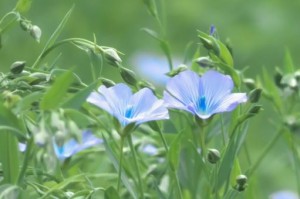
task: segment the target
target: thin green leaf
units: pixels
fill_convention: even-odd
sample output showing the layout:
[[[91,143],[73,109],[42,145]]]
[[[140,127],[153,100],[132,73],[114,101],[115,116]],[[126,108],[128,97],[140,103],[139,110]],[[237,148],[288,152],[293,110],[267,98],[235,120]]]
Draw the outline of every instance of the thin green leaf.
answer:
[[[164,41],[160,38],[160,37],[158,33],[153,30],[152,30],[148,28],[142,28],[141,30],[145,32],[150,36],[160,42]]]
[[[72,82],[73,82],[73,75],[71,71],[67,71],[56,79],[54,83],[48,90],[43,97],[40,104],[41,109],[46,110],[48,110],[58,108],[66,94],[67,90]]]
[[[19,0],[16,5],[15,10],[21,13],[27,12],[29,10],[31,6],[32,0]]]
[[[175,169],[176,171],[179,165],[179,155],[181,147],[181,140],[183,133],[182,133],[183,131],[178,134],[177,134],[175,138],[172,142],[169,149],[168,158],[170,162],[171,167]]]
[[[95,82],[93,83],[87,87],[78,92],[65,101],[62,106],[64,108],[75,109],[79,109],[84,102],[85,102],[87,98],[90,94],[95,88],[98,84],[98,82]]]
[[[285,54],[284,60],[284,64],[285,72],[288,73],[293,73],[295,69],[293,68],[295,68],[294,65],[291,55],[288,49],[286,49]]]
[[[4,179],[0,182],[3,183],[16,184],[19,173],[19,161],[18,154],[19,156],[18,143],[16,138],[11,132],[3,130],[0,133],[0,161],[2,165]]]
[[[51,48],[52,44],[53,46],[55,42],[60,34],[62,30],[66,24],[74,8],[74,6],[71,7],[71,8],[66,14],[58,26],[49,39],[44,47],[44,48],[41,53],[38,57],[34,64],[32,66],[32,68],[38,67],[37,66],[41,60],[48,48]]]
[[[157,8],[155,0],[143,0],[143,1],[146,6],[149,13],[155,18],[157,17]]]

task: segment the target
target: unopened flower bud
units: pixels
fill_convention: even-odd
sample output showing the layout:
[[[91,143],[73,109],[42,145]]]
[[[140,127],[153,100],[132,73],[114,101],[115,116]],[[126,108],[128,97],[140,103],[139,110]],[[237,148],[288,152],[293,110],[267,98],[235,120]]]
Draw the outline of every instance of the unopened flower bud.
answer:
[[[179,67],[165,74],[168,76],[171,77],[177,76],[176,75],[183,71],[187,70],[187,66],[185,65],[180,65]]]
[[[204,68],[211,67],[213,66],[213,64],[212,60],[208,57],[200,57],[196,59],[195,62],[200,66]]]
[[[249,111],[248,110],[248,114],[253,114],[253,115],[257,114],[262,110],[262,106],[260,105],[256,105],[252,107],[251,107]]]
[[[208,161],[212,164],[214,164],[218,162],[220,158],[220,152],[216,149],[209,149],[208,152],[207,157]]]
[[[247,186],[247,177],[244,175],[240,175],[236,177],[236,183],[237,183],[234,188],[238,191],[240,192],[245,190]]]
[[[295,89],[298,85],[297,81],[294,75],[295,74],[286,74],[288,75],[284,75],[281,80],[281,84],[284,85],[285,85],[291,88],[291,89]]]
[[[20,26],[22,29],[22,30],[27,31],[29,31],[32,26],[32,25],[29,21],[21,19],[19,22]]]
[[[242,174],[240,176],[239,174],[236,178],[236,183],[241,186],[245,185],[246,184],[248,179],[246,178],[248,177]]]
[[[108,49],[104,49],[103,51],[105,59],[113,66],[114,66],[118,67],[118,63],[121,63],[122,61],[115,49],[111,48],[106,48]]]
[[[137,81],[135,73],[133,71],[123,67],[120,67],[120,73],[123,80],[130,85],[131,85],[135,86],[137,83]]]
[[[256,84],[254,80],[250,78],[245,78],[247,79],[243,79],[243,83],[245,84],[248,89],[252,90],[256,88]]]
[[[31,26],[31,27],[29,31],[31,36],[38,42],[40,42],[40,40],[42,33],[41,29],[37,26],[35,25]]]
[[[100,78],[101,83],[107,87],[111,87],[115,85],[115,83],[111,80],[104,78]]]
[[[220,48],[216,40],[213,36],[206,37],[200,36],[200,39],[203,45],[207,50],[212,50],[218,57],[220,53]]]
[[[10,72],[13,74],[20,74],[23,70],[26,64],[26,62],[24,61],[17,61],[13,63],[10,67]]]
[[[41,131],[35,134],[34,137],[35,144],[41,147],[43,147],[47,144],[48,140],[48,136],[49,137],[45,131],[41,130]]]
[[[262,93],[262,89],[258,88],[255,88],[257,89],[252,89],[254,90],[250,91],[249,95],[248,100],[250,103],[256,103],[258,102],[260,98]]]

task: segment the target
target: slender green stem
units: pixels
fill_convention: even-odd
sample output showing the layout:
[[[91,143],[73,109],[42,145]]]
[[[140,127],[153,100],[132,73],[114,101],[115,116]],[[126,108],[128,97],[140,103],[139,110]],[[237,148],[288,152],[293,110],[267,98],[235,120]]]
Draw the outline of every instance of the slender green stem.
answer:
[[[200,143],[201,152],[203,160],[205,163],[206,153],[207,155],[206,145],[205,138],[206,140],[205,135],[206,131],[205,133],[205,128],[203,125],[202,130],[203,131],[199,133]]]
[[[290,136],[291,150],[292,148],[294,162],[296,177],[297,187],[298,195],[300,195],[300,173],[298,167],[299,169],[299,156],[294,140],[295,140],[292,133],[290,132],[289,131]]]
[[[263,151],[262,153],[256,161],[252,166],[246,173],[248,176],[249,177],[251,176],[261,163],[266,155],[267,155],[272,148],[273,146],[280,137],[282,135],[283,131],[283,130],[281,127],[280,129],[271,141],[266,147]]]
[[[124,139],[125,138],[121,137],[120,152],[119,166],[118,177],[117,188],[118,192],[120,191],[120,187],[121,177],[122,170],[123,154]]]
[[[170,166],[171,170],[171,172],[175,180],[176,185],[178,194],[179,194],[179,198],[182,199],[182,193],[180,185],[178,176],[176,172],[172,166]],[[169,149],[167,143],[160,129],[159,132],[158,130],[161,139],[163,143],[165,149],[168,155]]]
[[[24,158],[22,167],[20,172],[18,178],[17,182],[20,187],[23,183],[24,176],[26,172],[30,158],[31,153],[33,145],[33,138],[31,138],[27,143],[26,150]]]
[[[144,194],[142,181],[141,179],[139,167],[137,161],[135,149],[133,145],[131,134],[130,133],[127,137],[130,149],[131,152],[133,157],[133,161],[135,166],[137,176],[139,185],[140,197],[142,199],[144,198]]]
[[[224,126],[223,115],[219,116],[221,117],[221,132],[222,130],[221,134],[222,132],[223,144],[225,147],[226,143],[226,136]]]

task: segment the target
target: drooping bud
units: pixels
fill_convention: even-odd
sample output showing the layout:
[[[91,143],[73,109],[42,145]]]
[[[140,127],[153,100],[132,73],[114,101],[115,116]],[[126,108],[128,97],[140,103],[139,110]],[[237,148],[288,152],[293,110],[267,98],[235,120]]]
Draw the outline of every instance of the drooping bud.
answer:
[[[41,29],[37,26],[35,25],[31,26],[31,27],[29,31],[31,36],[38,42],[40,42],[40,40],[42,33]]]
[[[171,77],[177,76],[176,75],[183,71],[187,70],[187,66],[182,64],[183,65],[181,65],[175,69],[165,74],[168,76]]]
[[[245,190],[248,184],[247,185],[247,180],[248,180],[246,176],[244,175],[240,175],[236,177],[236,183],[237,183],[234,188],[238,191],[240,192]]]
[[[20,74],[23,70],[26,64],[26,62],[24,61],[17,61],[13,63],[10,67],[10,72],[13,74]]]
[[[252,89],[254,90],[250,91],[248,101],[251,103],[256,103],[258,102],[260,98],[262,93],[262,89],[260,88],[255,88],[257,89]]]
[[[29,31],[32,26],[32,25],[29,21],[22,19],[20,21],[19,19],[20,28],[21,26],[22,30],[27,31]]]
[[[116,83],[111,80],[104,78],[100,78],[101,83],[107,87],[111,87],[115,85],[115,84]]]
[[[247,182],[248,179],[246,178],[248,177],[242,174],[240,176],[239,174],[236,178],[236,183],[241,186],[244,186]]]
[[[248,89],[252,90],[256,88],[256,84],[254,80],[250,78],[247,78],[243,79],[243,81],[244,85],[245,84]]]
[[[112,48],[106,48],[108,49],[104,49],[103,51],[105,59],[107,60],[110,65],[117,67],[120,65],[118,64],[122,62],[122,61],[118,54],[116,50]]]
[[[123,67],[120,67],[120,73],[123,80],[130,85],[135,86],[137,83],[137,81],[135,73],[133,71]]]
[[[220,159],[220,152],[216,149],[209,149],[208,151],[207,158],[210,163],[213,164],[217,163]]]
[[[195,61],[199,66],[204,68],[211,67],[213,66],[213,62],[210,58],[206,56],[207,57],[200,57],[195,60]]]

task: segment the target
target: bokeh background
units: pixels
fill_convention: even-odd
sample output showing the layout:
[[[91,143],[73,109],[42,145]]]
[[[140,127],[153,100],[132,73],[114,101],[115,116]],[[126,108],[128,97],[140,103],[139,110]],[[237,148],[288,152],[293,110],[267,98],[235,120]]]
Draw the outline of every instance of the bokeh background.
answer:
[[[296,56],[300,50],[300,32],[299,21],[300,1],[296,0],[285,1],[275,0],[254,0],[250,1],[232,0],[223,1],[219,0],[157,0],[159,11],[164,10],[164,22],[167,38],[170,44],[174,63],[179,64],[183,58],[183,54],[187,44],[191,41],[197,43],[197,29],[208,33],[209,27],[212,23],[217,27],[218,35],[223,41],[229,38],[233,46],[235,67],[241,69],[247,66],[246,76],[254,78],[261,73],[263,66],[272,74],[275,68],[282,65],[285,49],[289,48],[295,64],[300,63],[300,56]],[[155,30],[160,30],[156,23],[146,10],[142,0],[51,0],[33,0],[31,9],[23,15],[40,27],[43,33],[40,44],[36,42],[16,24],[2,36],[2,49],[0,49],[0,71],[8,71],[10,64],[17,60],[25,60],[28,65],[33,64],[48,39],[67,11],[75,4],[75,8],[71,17],[59,38],[78,37],[93,40],[93,33],[97,38],[98,45],[112,46],[125,54],[122,58],[125,65],[134,69],[143,65],[141,55],[146,56],[145,60],[160,60],[163,67],[167,67],[165,58],[157,42],[140,29],[146,27]],[[266,198],[272,192],[284,189],[295,190],[296,186],[292,162],[292,158],[283,138],[276,145],[265,160],[257,173],[257,178],[251,180],[252,185],[260,190],[256,198]],[[270,121],[277,118],[268,102],[262,101],[265,110],[251,121],[248,137],[246,142],[250,151],[251,159],[255,159],[276,132]],[[87,69],[89,65],[89,60],[86,54],[70,45],[64,45],[50,54],[49,61],[63,53],[56,64],[68,68],[74,67],[82,74],[84,81],[89,82],[91,76]],[[0,0],[0,12],[1,16],[14,8],[17,0]],[[112,67],[106,67],[103,75],[116,81],[121,81],[118,71]]]

